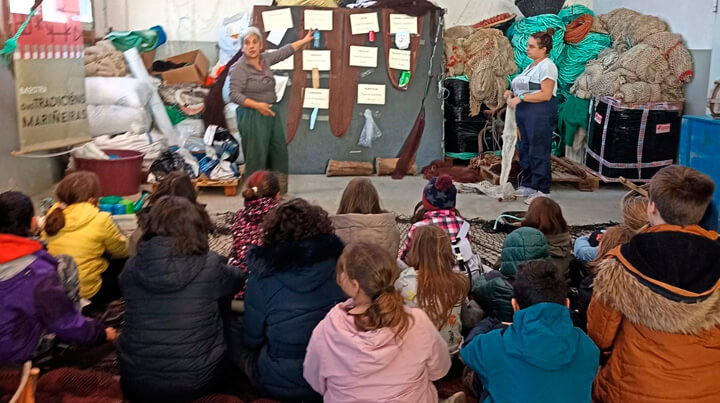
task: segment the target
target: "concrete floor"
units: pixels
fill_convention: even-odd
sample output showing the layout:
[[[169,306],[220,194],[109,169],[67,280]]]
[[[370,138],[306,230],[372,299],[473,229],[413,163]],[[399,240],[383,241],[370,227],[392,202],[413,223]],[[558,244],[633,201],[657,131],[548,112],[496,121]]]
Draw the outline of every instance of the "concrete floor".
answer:
[[[620,221],[621,215],[619,204],[622,197],[627,191],[623,186],[614,184],[602,185],[599,190],[591,193],[578,191],[574,186],[555,184],[552,189],[552,198],[558,202],[569,225],[586,225]],[[286,198],[299,197],[319,205],[331,213],[336,212],[344,188],[352,177],[326,177],[322,175],[291,175],[289,179],[289,192]],[[421,200],[422,190],[427,182],[421,176],[407,177],[401,180],[394,180],[389,177],[370,177],[380,195],[382,207],[399,215],[410,216],[417,202]],[[501,202],[483,195],[467,193],[458,194],[457,209],[467,218],[479,218],[485,220],[495,220],[502,212],[515,211],[524,211],[528,208],[521,200],[509,202]],[[220,213],[239,210],[243,205],[242,196],[225,197],[222,188],[205,188],[200,191],[199,202],[206,204],[209,213]],[[38,203],[43,198],[52,196],[53,188],[32,197]],[[128,199],[136,199],[138,196],[128,196]]]
[[[552,189],[552,198],[561,205],[565,217],[569,225],[580,225],[604,223],[611,221],[620,222],[621,214],[619,206],[621,198],[626,192],[625,188],[619,185],[603,185],[600,190],[591,193],[581,192],[574,187],[563,185],[555,185]],[[291,175],[289,179],[289,191],[287,198],[300,197],[319,205],[332,214],[336,211],[344,189],[352,177],[327,177],[320,175]],[[394,180],[389,177],[370,177],[380,195],[383,208],[401,215],[411,215],[417,202],[421,200],[422,190],[427,182],[420,175],[399,180]],[[489,197],[477,194],[463,193],[458,195],[457,208],[466,218],[480,218],[486,220],[493,220],[504,211],[524,211],[528,208],[521,200],[501,203]],[[243,204],[241,196],[225,197],[221,189],[210,188],[201,190],[200,201],[206,204],[210,213],[233,211],[238,210]]]

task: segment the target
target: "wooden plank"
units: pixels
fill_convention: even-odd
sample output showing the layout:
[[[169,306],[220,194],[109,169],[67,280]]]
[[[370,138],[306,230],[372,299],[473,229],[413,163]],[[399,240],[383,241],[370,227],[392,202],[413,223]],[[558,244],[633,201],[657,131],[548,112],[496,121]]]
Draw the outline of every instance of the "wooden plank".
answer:
[[[330,160],[327,167],[326,176],[330,177],[337,176],[370,176],[373,172],[373,164],[366,162],[346,161]]]
[[[375,168],[378,176],[386,176],[391,175],[394,171],[397,164],[399,158],[376,158]],[[408,175],[413,176],[417,174],[418,170],[417,164],[413,164],[408,173]]]

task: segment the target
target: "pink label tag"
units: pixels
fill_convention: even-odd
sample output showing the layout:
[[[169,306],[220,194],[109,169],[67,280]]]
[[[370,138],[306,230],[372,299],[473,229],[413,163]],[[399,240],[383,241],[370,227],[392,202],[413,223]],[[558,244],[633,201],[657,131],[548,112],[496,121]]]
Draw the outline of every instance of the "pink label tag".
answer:
[[[665,124],[660,124],[656,125],[656,134],[668,133],[671,132],[671,124],[669,123]]]
[[[602,115],[596,112],[595,115],[594,119],[596,123],[601,124],[602,120]]]

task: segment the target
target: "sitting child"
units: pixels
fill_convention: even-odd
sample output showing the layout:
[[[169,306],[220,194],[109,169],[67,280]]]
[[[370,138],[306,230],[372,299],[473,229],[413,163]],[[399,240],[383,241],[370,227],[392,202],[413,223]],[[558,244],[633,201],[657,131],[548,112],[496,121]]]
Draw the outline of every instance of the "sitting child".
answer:
[[[267,213],[278,205],[280,189],[278,177],[274,173],[267,171],[257,171],[248,177],[242,196],[244,197],[244,208],[237,212],[232,226],[233,246],[229,259],[228,264],[241,268],[246,274],[248,269],[244,258],[252,246],[262,245],[263,228],[262,223]]]
[[[598,370],[599,360],[599,351],[590,338],[572,324],[568,310],[567,283],[551,263],[544,261],[532,261],[519,265],[514,287],[513,307],[515,311],[513,323],[506,327],[475,336],[461,351],[462,359],[478,376],[483,389],[479,400],[489,402],[590,402],[593,380]]]
[[[0,193],[0,330],[0,365],[11,363],[21,363],[32,358],[44,333],[54,333],[56,337],[64,341],[86,344],[94,344],[106,341],[114,341],[117,333],[111,328],[105,329],[100,322],[82,316],[64,289],[58,276],[58,262],[44,250],[42,244],[28,237],[37,229],[32,201],[22,193],[14,192]]]
[[[571,316],[576,326],[584,330],[587,330],[587,312],[593,292],[593,282],[598,273],[600,265],[605,259],[607,254],[613,249],[629,242],[635,234],[630,228],[623,224],[611,227],[606,230],[600,241],[596,258],[591,261],[587,264],[587,271],[588,275],[581,280],[578,287],[578,294],[577,299],[571,308]]]
[[[224,257],[208,250],[209,219],[205,209],[183,197],[165,196],[153,203],[137,255],[129,259],[125,269],[120,276],[126,307],[124,328],[119,338],[118,353],[122,385],[126,398],[132,401],[188,401],[213,392],[223,380],[227,348],[219,301],[233,295],[242,285],[242,273],[238,268],[226,266]]]
[[[462,304],[468,295],[469,281],[466,274],[453,271],[456,261],[449,238],[446,233],[436,226],[424,226],[417,229],[411,246],[406,259],[409,266],[403,270],[394,285],[401,293],[406,305],[415,308],[421,308],[428,316],[434,324],[447,344],[451,354],[457,353],[463,341],[461,315]]]
[[[401,250],[398,256],[401,260],[405,259],[411,245],[415,230],[420,226],[431,225],[438,226],[450,236],[452,242],[457,242],[457,236],[465,222],[455,209],[456,203],[457,190],[452,181],[451,177],[447,175],[441,175],[438,177],[432,178],[424,188],[422,202],[423,209],[422,220],[416,222],[412,225],[404,242]],[[466,237],[470,241],[470,234],[468,233]]]
[[[177,196],[186,198],[193,203],[197,203],[197,192],[195,186],[189,176],[183,171],[173,171],[164,176],[148,199],[147,204],[137,214],[138,226],[129,238],[129,255],[134,256],[137,252],[137,247],[142,237],[152,205],[163,196]]]
[[[56,190],[57,202],[48,213],[44,228],[44,235],[47,239],[48,252],[53,255],[65,254],[73,257],[78,266],[81,298],[89,299],[93,303],[101,306],[121,297],[117,278],[123,267],[128,254],[128,242],[115,225],[109,213],[102,212],[97,208],[100,186],[97,174],[81,171],[69,175],[60,182]],[[107,261],[106,254],[113,260]]]
[[[398,277],[396,262],[390,254],[377,245],[362,242],[347,245],[337,265],[337,282],[350,299],[335,306],[312,332],[304,363],[304,376],[313,389],[324,396],[324,402],[438,402],[438,395],[432,381],[440,379],[449,371],[451,362],[447,346],[432,322],[422,310],[404,306],[401,294],[393,285]]]
[[[573,245],[566,221],[563,216],[561,208],[558,203],[551,199],[546,197],[539,197],[533,199],[522,222],[522,226],[535,228],[539,230],[544,234],[547,241],[550,255],[550,260],[556,267],[562,275],[569,279],[569,265],[573,255]]]
[[[612,250],[598,266],[587,316],[588,334],[609,359],[600,370],[594,386],[593,400],[609,402],[663,402],[676,401],[700,403],[717,402],[720,395],[720,383],[716,380],[720,368],[720,240],[717,232],[704,230],[699,224],[712,201],[715,185],[709,176],[688,167],[673,165],[661,169],[650,179],[649,200],[646,210],[650,227],[633,236],[629,242]]]
[[[379,196],[376,189],[368,178],[354,178],[348,184],[343,193],[337,213],[332,219],[336,234],[345,244],[361,241],[368,241],[380,245],[394,255],[399,251],[400,235],[394,214],[381,209]]]

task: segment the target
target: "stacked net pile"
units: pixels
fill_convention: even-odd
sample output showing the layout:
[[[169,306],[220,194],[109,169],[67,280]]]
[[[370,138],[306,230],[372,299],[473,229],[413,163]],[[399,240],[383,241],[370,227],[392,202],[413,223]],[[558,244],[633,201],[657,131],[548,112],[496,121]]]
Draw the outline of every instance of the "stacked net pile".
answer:
[[[694,77],[692,57],[680,35],[669,32],[667,24],[655,16],[646,15],[627,9],[618,9],[597,18],[610,35],[614,46],[600,53],[597,60],[590,62],[573,87],[572,92],[580,98],[588,99],[592,97],[609,96],[619,99],[626,103],[665,102],[663,101],[685,101],[685,85]]]

